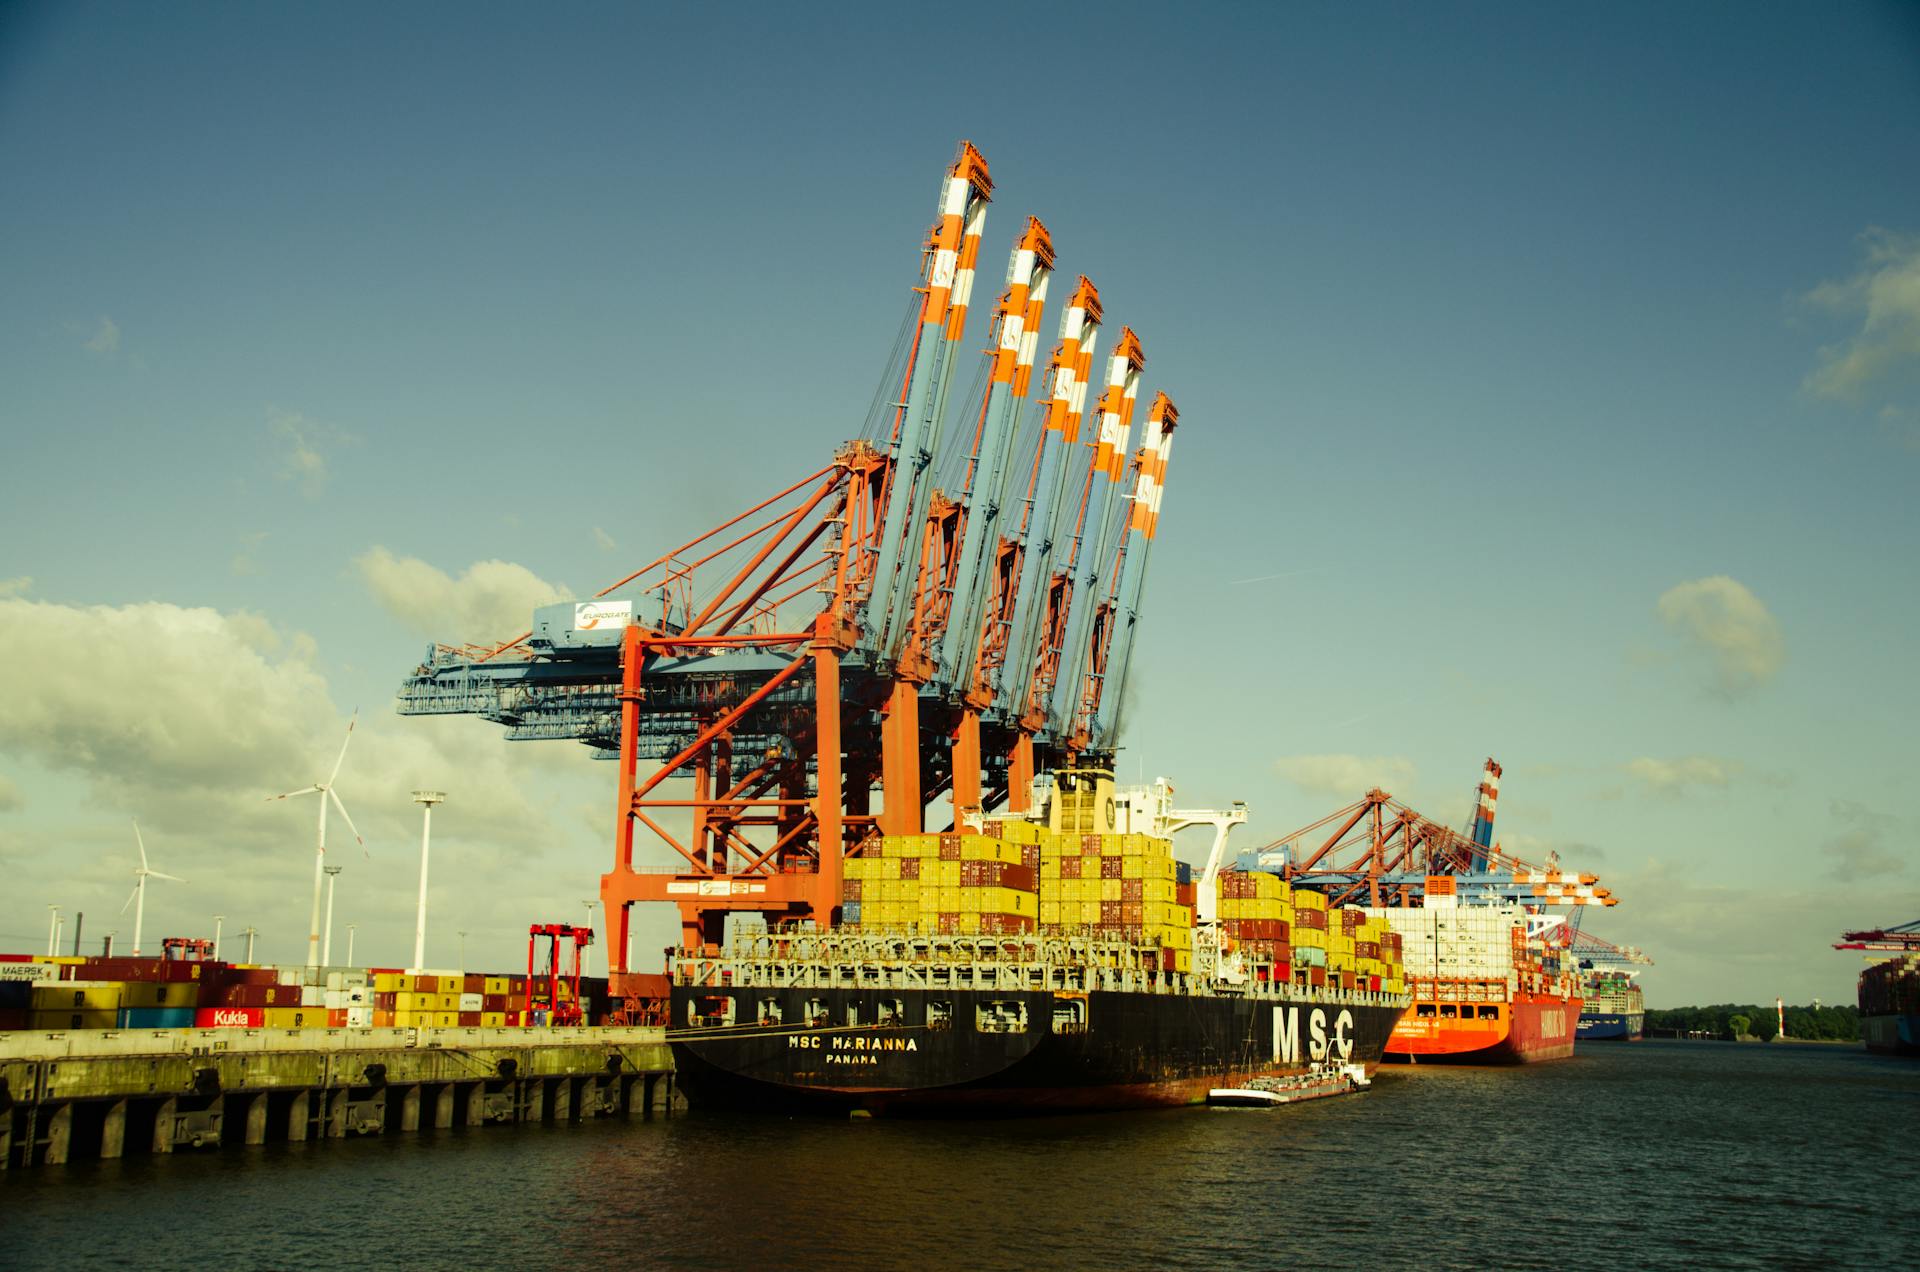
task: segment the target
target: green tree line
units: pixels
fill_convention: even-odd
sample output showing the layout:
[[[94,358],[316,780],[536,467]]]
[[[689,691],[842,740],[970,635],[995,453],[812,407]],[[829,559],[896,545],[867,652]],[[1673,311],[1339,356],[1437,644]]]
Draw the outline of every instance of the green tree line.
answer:
[[[1770,1042],[1779,1029],[1774,1004],[1721,1004],[1668,1009],[1648,1009],[1645,1013],[1645,1029],[1647,1036],[1670,1036],[1674,1033],[1701,1033],[1732,1041],[1741,1030],[1736,1026],[1744,1024],[1744,1033]],[[1857,1040],[1860,1035],[1857,1009],[1852,1006],[1810,1005],[1785,1007],[1786,1032],[1789,1037],[1816,1040]]]

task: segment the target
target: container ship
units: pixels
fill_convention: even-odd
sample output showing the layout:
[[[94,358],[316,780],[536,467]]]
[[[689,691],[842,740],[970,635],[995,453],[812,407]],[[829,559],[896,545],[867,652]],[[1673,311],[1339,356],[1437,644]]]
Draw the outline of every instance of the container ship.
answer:
[[[1644,1024],[1644,995],[1635,978],[1630,974],[1618,972],[1594,972],[1587,975],[1584,986],[1584,1005],[1578,1021],[1578,1039],[1582,1041],[1642,1040]]]
[[[1858,1002],[1862,1040],[1867,1049],[1878,1053],[1920,1057],[1920,952],[1907,954],[1869,966],[1859,975]]]
[[[1528,1063],[1572,1056],[1584,1003],[1579,975],[1544,937],[1559,918],[1530,914],[1518,904],[1458,905],[1452,877],[1429,877],[1421,906],[1374,908],[1365,912],[1382,919],[1401,938],[1406,982],[1413,1001],[1388,1040],[1387,1059],[1397,1062],[1495,1064]]]
[[[1166,835],[1118,831],[1112,772],[1083,768],[1056,773],[1044,820],[986,820],[975,833],[876,836],[847,861],[841,924],[822,930],[738,932],[725,948],[677,953],[669,967],[678,1083],[691,1103],[900,1114],[1027,1113],[1197,1104],[1213,1090],[1378,1066],[1407,1000],[1395,942],[1385,924],[1350,910],[1327,915],[1324,896],[1293,892],[1279,878],[1219,870],[1221,836],[1201,878],[1173,857]],[[1212,890],[1213,905],[1194,905],[1202,887]]]

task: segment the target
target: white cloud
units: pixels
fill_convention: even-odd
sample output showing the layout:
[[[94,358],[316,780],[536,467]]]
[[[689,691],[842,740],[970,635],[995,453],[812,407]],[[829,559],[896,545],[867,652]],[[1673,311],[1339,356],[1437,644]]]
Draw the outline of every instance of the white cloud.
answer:
[[[1896,818],[1851,801],[1835,800],[1830,804],[1834,818],[1843,828],[1823,844],[1823,851],[1834,860],[1832,873],[1835,878],[1850,883],[1879,879],[1905,871],[1906,861],[1888,842],[1894,838],[1897,825]]]
[[[1638,867],[1606,872],[1603,882],[1623,901],[1618,908],[1589,914],[1588,919],[1606,918],[1610,939],[1639,946],[1656,961],[1643,977],[1650,1006],[1666,1007],[1719,1002],[1771,1002],[1777,993],[1792,1003],[1819,997],[1828,1002],[1851,1002],[1860,959],[1829,949],[1842,932],[1885,915],[1907,916],[1920,906],[1920,889],[1893,886],[1874,897],[1866,914],[1858,886],[1832,886],[1797,877],[1790,886],[1741,874],[1696,877],[1684,864],[1651,859]]]
[[[1274,762],[1275,772],[1303,790],[1357,799],[1373,786],[1392,792],[1405,789],[1414,778],[1414,764],[1404,757],[1364,757],[1347,754],[1284,756]]]
[[[278,474],[282,479],[297,483],[308,498],[317,498],[324,489],[329,474],[327,459],[319,448],[330,431],[310,421],[301,413],[268,408],[268,429],[284,448],[280,458]]]
[[[1678,584],[1659,597],[1657,611],[1662,619],[1708,661],[1717,690],[1729,697],[1773,679],[1785,661],[1785,647],[1780,627],[1764,604],[1744,585],[1727,576],[1713,576]]]
[[[603,529],[597,526],[592,529],[596,544],[603,550],[610,551],[616,547],[616,541]]]
[[[32,577],[23,575],[4,579],[0,579],[0,598],[25,595],[31,588],[34,581]]]
[[[109,355],[118,351],[120,343],[120,329],[110,317],[100,316],[93,333],[84,343],[83,347],[90,352],[103,355]]]
[[[0,775],[0,813],[17,811],[25,807],[25,800],[15,783],[4,775]]]
[[[356,559],[354,564],[381,607],[419,633],[450,643],[465,641],[481,643],[508,638],[527,629],[533,608],[567,598],[565,588],[547,582],[519,564],[496,560],[477,561],[456,578],[416,557],[398,557],[378,545]]]
[[[97,935],[112,927],[128,885],[129,817],[138,816],[154,859],[189,882],[149,892],[147,930],[208,933],[212,913],[225,913],[227,939],[251,921],[265,933],[262,957],[289,960],[305,952],[315,810],[311,799],[269,803],[268,797],[324,777],[340,745],[348,713],[334,702],[311,640],[253,615],[158,603],[83,607],[0,599],[0,648],[36,650],[34,658],[0,660],[0,755],[35,794],[32,807],[0,835],[10,885],[0,892],[0,931],[20,932],[47,901],[108,915]],[[443,928],[469,927],[493,966],[508,966],[531,917],[572,918],[603,868],[611,815],[597,838],[572,825],[571,810],[606,790],[607,772],[576,745],[507,743],[495,727],[467,718],[403,718],[383,709],[362,713],[338,786],[372,855],[366,859],[332,824],[329,857],[347,870],[339,882],[340,922],[361,922],[359,956],[390,964],[409,950],[420,819],[409,792],[429,785],[450,795],[435,817],[435,872],[430,902]]]
[[[1842,314],[1859,317],[1862,326],[1844,342],[1821,350],[1819,366],[1805,378],[1806,388],[1821,396],[1856,401],[1869,386],[1920,364],[1920,237],[1901,235],[1875,226],[1860,236],[1865,259],[1861,268],[1848,278],[1825,282],[1807,294],[1807,301]]]
[[[1711,787],[1724,788],[1742,769],[1740,762],[1702,755],[1694,755],[1671,760],[1643,757],[1632,760],[1624,767],[1628,776],[1644,785],[1648,790],[1657,795],[1678,796],[1695,787]]]

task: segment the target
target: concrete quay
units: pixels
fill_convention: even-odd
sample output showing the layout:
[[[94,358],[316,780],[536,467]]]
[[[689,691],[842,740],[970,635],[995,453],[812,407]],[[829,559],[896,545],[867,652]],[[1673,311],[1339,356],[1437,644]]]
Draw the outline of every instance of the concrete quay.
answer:
[[[181,1150],[537,1121],[556,1122],[671,1112],[676,1102],[671,1052],[661,1027],[267,1029],[10,1031],[0,1034],[0,1169]]]

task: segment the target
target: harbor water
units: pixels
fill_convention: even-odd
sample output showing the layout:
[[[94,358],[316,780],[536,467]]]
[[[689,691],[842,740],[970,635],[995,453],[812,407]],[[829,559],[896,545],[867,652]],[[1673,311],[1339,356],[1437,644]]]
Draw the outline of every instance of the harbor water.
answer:
[[[462,1130],[356,1141],[306,1143],[14,1171],[0,1182],[0,1268],[125,1268],[894,1267],[1338,1267],[1893,1266],[1911,1262],[1913,1189],[1920,1178],[1920,1065],[1839,1046],[1652,1042],[1585,1046],[1573,1060],[1522,1068],[1387,1067],[1368,1094],[1271,1111],[1200,1110],[1001,1121],[830,1121],[692,1112],[658,1120]]]

